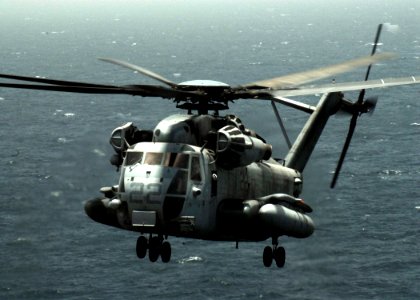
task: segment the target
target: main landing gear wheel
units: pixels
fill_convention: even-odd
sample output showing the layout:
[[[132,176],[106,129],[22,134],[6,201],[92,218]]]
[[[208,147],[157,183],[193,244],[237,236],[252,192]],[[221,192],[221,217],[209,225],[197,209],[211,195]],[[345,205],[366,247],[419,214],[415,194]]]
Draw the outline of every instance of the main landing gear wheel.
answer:
[[[273,259],[276,263],[277,267],[281,268],[285,266],[286,253],[284,247],[278,247],[278,245],[277,240],[273,238],[273,245],[272,247],[268,246],[265,247],[263,253],[263,263],[265,267],[269,267],[272,265]]]
[[[137,240],[136,249],[136,253],[138,257],[138,258],[142,259],[146,256],[148,248],[148,242],[146,237],[142,236],[140,236]]]
[[[169,242],[166,241],[162,243],[161,250],[161,256],[162,262],[167,263],[170,261],[171,255],[171,246]]]
[[[275,248],[273,252],[273,257],[276,263],[277,267],[281,268],[284,267],[285,263],[286,256],[285,249],[282,247],[277,247],[279,248]]]
[[[164,240],[162,236],[151,236],[149,240],[145,236],[140,236],[137,240],[136,247],[136,252],[137,256],[141,259],[145,258],[148,251],[148,257],[151,262],[156,262],[160,255],[162,262],[167,263],[171,260],[171,246],[169,242]]]
[[[263,254],[263,262],[265,267],[270,267],[272,265],[273,257],[273,251],[271,247],[270,246],[266,246],[264,249]]]
[[[149,260],[152,262],[156,262],[160,254],[161,242],[159,238],[160,237],[153,237],[150,239],[149,250]]]

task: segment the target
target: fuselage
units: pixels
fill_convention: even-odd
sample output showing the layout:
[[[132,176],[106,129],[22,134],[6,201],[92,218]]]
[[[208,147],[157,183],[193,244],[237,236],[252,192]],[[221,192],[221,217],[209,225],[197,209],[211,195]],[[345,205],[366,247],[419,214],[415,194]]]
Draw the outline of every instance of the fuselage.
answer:
[[[173,115],[161,121],[153,130],[139,130],[130,123],[117,128],[111,135],[111,143],[117,153],[112,162],[121,170],[119,183],[113,187],[102,190],[105,196],[88,202],[85,207],[87,214],[95,221],[128,230],[165,236],[175,236],[214,240],[255,241],[286,235],[301,238],[311,235],[314,229],[313,221],[305,214],[312,210],[298,198],[302,188],[302,177],[300,172],[284,165],[271,157],[271,145],[251,130],[245,128],[239,118],[231,115],[224,117],[204,115]]]
[[[256,199],[270,194],[283,193],[292,195],[300,192],[301,175],[294,170],[285,167],[273,160],[252,163],[243,167],[234,168],[230,170],[217,168],[214,155],[209,150],[185,144],[142,142],[129,148],[121,171],[118,196],[122,203],[119,216],[120,224],[126,229],[148,233],[160,233],[179,236],[221,240],[231,239],[238,240],[234,228],[230,230],[227,225],[235,213],[242,213],[242,201]],[[266,239],[265,235],[259,236],[251,231],[248,238],[246,233],[240,239]]]

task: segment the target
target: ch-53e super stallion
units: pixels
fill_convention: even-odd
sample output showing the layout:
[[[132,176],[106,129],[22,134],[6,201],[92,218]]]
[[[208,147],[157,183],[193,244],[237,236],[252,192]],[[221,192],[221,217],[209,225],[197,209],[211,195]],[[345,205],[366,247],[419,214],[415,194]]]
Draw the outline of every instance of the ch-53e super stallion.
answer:
[[[205,80],[194,80],[177,84],[153,72],[127,62],[111,59],[101,59],[122,66],[157,80],[164,85],[138,85],[118,86],[1,74],[2,78],[31,82],[30,84],[3,82],[0,87],[98,94],[122,94],[173,99],[179,109],[186,110],[187,114],[172,115],[160,121],[155,128],[140,129],[131,122],[116,128],[111,135],[110,142],[115,152],[110,162],[120,170],[120,178],[118,184],[101,188],[102,196],[86,202],[85,211],[90,218],[100,223],[139,233],[136,248],[137,256],[142,259],[148,254],[150,261],[155,262],[160,257],[163,262],[169,262],[171,257],[171,246],[168,240],[169,236],[201,239],[215,241],[232,241],[236,242],[272,240],[272,245],[263,249],[263,264],[269,268],[274,260],[278,268],[285,265],[285,249],[277,243],[280,236],[303,238],[309,237],[314,231],[314,223],[308,214],[312,211],[311,207],[300,198],[303,182],[302,173],[329,117],[340,110],[351,115],[350,128],[331,185],[335,185],[359,116],[373,111],[376,103],[376,98],[364,99],[365,89],[420,83],[414,76],[395,79],[368,80],[371,64],[388,59],[393,55],[387,53],[375,54],[382,26],[379,25],[371,55],[336,65],[233,87],[221,82]],[[262,137],[251,129],[247,128],[237,116],[229,115],[221,116],[218,112],[228,109],[229,102],[242,99],[253,101],[266,100],[270,102],[290,149],[284,159],[272,158],[272,146]],[[292,145],[287,136],[276,103],[282,104],[309,114],[307,122]],[[347,83],[335,83],[307,88],[302,85],[324,78],[328,78],[360,66],[369,66],[364,81]],[[315,94],[323,94],[316,107],[284,97]],[[354,102],[344,98],[343,91],[360,90],[359,98]]]

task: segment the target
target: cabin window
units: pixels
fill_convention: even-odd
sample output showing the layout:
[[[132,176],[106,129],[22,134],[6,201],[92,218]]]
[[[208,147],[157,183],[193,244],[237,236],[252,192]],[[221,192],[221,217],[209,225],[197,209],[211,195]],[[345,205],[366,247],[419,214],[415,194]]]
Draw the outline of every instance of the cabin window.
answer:
[[[194,181],[201,181],[201,173],[199,157],[197,156],[193,156],[191,162],[191,168],[190,179]]]

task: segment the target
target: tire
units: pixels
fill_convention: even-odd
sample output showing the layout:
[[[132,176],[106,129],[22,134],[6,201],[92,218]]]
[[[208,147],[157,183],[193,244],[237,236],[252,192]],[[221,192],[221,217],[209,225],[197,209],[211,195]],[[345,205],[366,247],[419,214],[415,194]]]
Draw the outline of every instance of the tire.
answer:
[[[152,262],[156,262],[160,255],[161,246],[160,239],[157,237],[152,237],[149,244],[149,260]]]
[[[270,267],[272,265],[273,257],[273,251],[271,247],[270,246],[266,246],[264,249],[263,254],[263,263],[265,267]]]
[[[281,268],[284,267],[285,263],[286,255],[285,249],[283,247],[279,247],[274,250],[273,256],[276,263],[277,267]]]
[[[136,249],[136,253],[138,257],[138,258],[143,259],[146,255],[148,247],[147,237],[141,236],[137,239]]]
[[[166,241],[162,245],[161,252],[161,256],[162,262],[167,263],[170,261],[171,257],[171,247],[170,243]]]

